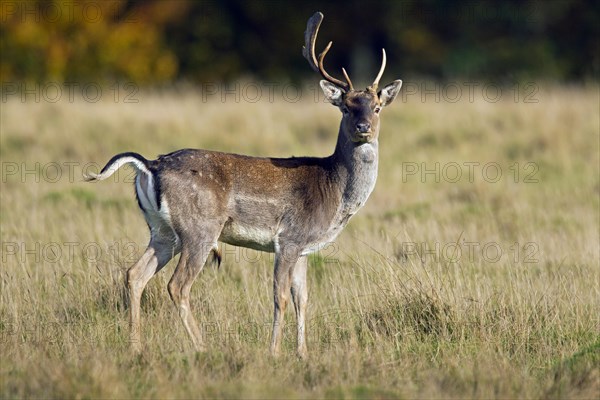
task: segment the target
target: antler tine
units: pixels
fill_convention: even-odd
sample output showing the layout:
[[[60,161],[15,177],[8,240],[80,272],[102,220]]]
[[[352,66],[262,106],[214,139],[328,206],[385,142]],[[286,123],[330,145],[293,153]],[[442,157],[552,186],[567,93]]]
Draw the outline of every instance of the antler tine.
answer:
[[[337,79],[328,74],[323,65],[324,59],[332,44],[331,40],[323,51],[319,56],[319,61],[318,65],[320,73],[325,79],[334,84],[339,86],[347,91],[350,90],[350,84]]]
[[[386,65],[386,54],[385,49],[382,49],[383,58],[382,60],[382,64],[379,72],[374,81],[372,85],[371,85],[374,90],[376,90],[378,86],[380,78],[381,78],[384,72]]]
[[[324,58],[333,43],[331,41],[317,58],[315,51],[316,40],[319,28],[324,17],[321,12],[317,12],[308,20],[305,35],[305,44],[302,49],[303,55],[308,61],[312,69],[319,72],[326,80],[342,88],[347,91],[353,90],[352,84],[345,70],[343,70],[345,79],[348,81],[344,82],[333,77],[327,73],[323,65]]]
[[[348,74],[347,73],[345,69],[346,68],[342,68],[342,71],[345,79],[348,83],[349,87],[349,90],[354,90],[353,86]]]

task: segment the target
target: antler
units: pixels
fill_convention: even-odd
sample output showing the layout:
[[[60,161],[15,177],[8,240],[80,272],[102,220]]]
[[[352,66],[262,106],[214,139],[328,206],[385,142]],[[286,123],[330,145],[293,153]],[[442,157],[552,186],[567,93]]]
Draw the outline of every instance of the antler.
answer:
[[[305,44],[302,49],[303,55],[308,61],[312,69],[319,72],[326,80],[342,88],[346,91],[353,90],[353,85],[345,69],[341,68],[346,82],[337,79],[328,74],[323,65],[324,59],[332,44],[331,40],[317,59],[315,52],[315,48],[316,40],[319,28],[324,17],[321,12],[317,12],[308,20],[305,35]]]
[[[378,74],[375,79],[371,86],[376,92],[379,82],[379,81],[382,76],[386,66],[386,54],[385,49],[382,49],[383,58],[379,73]]]

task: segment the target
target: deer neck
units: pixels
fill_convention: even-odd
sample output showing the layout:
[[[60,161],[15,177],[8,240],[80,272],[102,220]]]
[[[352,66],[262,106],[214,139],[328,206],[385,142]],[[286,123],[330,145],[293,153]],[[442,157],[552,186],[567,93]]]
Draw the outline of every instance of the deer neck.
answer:
[[[341,125],[335,150],[332,156],[333,164],[338,176],[342,195],[340,207],[340,213],[353,215],[358,209],[364,205],[367,199],[374,188],[377,177],[378,161],[378,140],[367,143],[355,143],[350,140],[343,134]]]

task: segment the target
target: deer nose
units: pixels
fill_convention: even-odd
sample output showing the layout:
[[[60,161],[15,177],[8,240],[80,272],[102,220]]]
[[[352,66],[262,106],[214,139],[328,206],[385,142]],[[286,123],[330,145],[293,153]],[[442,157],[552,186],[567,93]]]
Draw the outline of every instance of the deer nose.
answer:
[[[371,128],[371,124],[367,122],[361,122],[356,124],[356,129],[358,133],[366,133],[370,132]]]

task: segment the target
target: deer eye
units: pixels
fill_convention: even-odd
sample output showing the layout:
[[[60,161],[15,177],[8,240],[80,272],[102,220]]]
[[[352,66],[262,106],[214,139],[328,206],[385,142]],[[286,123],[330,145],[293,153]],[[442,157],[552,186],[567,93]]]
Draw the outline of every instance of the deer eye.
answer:
[[[350,113],[349,109],[345,106],[341,106],[343,107],[341,109],[344,115],[348,115]]]
[[[375,107],[374,112],[375,114],[379,114],[381,110],[381,108],[382,107],[379,106]]]

